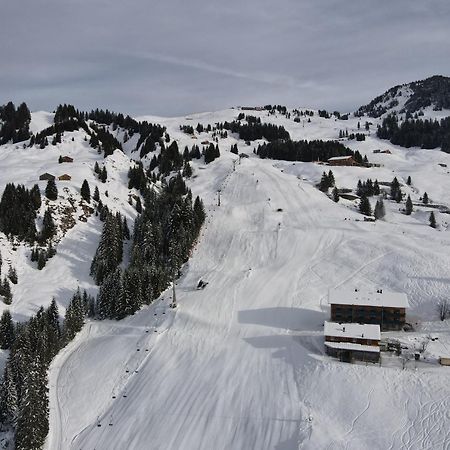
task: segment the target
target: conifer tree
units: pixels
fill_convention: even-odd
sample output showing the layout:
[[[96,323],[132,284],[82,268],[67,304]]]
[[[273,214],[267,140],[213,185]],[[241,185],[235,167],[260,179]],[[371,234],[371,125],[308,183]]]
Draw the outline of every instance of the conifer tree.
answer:
[[[4,369],[3,379],[0,386],[0,422],[16,426],[19,410],[19,401],[16,383],[14,379],[12,357],[11,359],[11,354]]]
[[[405,214],[410,216],[413,210],[413,204],[411,199],[409,195],[408,196],[406,202],[405,210]]]
[[[339,203],[339,192],[337,188],[335,186],[332,192],[332,197],[333,201],[337,203],[338,201]]]
[[[49,207],[45,212],[44,214],[43,223],[43,227],[41,235],[42,236],[42,240],[46,240],[52,237],[56,231],[56,227],[52,217],[52,213]]]
[[[50,200],[56,200],[58,196],[58,191],[55,180],[48,180],[45,192],[46,197]]]
[[[380,195],[380,189],[379,184],[377,179],[376,179],[373,186],[373,195]]]
[[[38,253],[37,266],[38,270],[42,270],[45,266],[47,261],[46,255],[44,251],[40,250]]]
[[[122,229],[123,231],[123,239],[129,240],[130,238],[130,233],[127,220],[125,216],[123,219]]]
[[[41,206],[41,196],[39,187],[36,183],[31,190],[30,193],[31,201],[35,210],[38,210]]]
[[[372,213],[370,202],[366,196],[364,195],[363,195],[360,200],[359,210],[361,214],[363,214],[367,216],[370,216]]]
[[[11,282],[11,283],[16,284],[18,283],[18,278],[16,269],[12,266],[10,266],[8,272],[8,277]]]
[[[136,201],[136,203],[135,208],[138,213],[141,214],[143,209],[142,208],[142,204],[139,196]]]
[[[429,202],[429,198],[427,192],[424,192],[423,199],[423,204],[428,204]]]
[[[187,178],[190,178],[192,175],[192,169],[189,163],[190,162],[185,162],[183,169],[182,175]]]
[[[328,174],[328,181],[329,187],[331,187],[335,186],[335,180],[333,172],[330,170]]]
[[[95,186],[94,193],[92,199],[93,197],[93,200],[98,202],[100,199],[100,195],[99,191],[98,186]]]
[[[91,196],[90,192],[90,188],[88,183],[86,179],[84,179],[84,180],[81,187],[80,193],[82,198],[88,203],[90,203]]]
[[[122,219],[120,215],[115,216],[111,214],[108,214],[103,229],[101,239],[91,266],[91,274],[99,285],[100,285],[105,277],[115,271],[115,270],[122,260],[123,252],[123,240]]]
[[[193,215],[194,227],[197,232],[198,234],[198,232],[202,226],[206,217],[206,213],[205,212],[203,203],[201,199],[197,196],[194,202],[193,211]]]
[[[407,181],[407,185],[409,185],[410,186],[412,182],[411,177],[412,176],[408,176]]]
[[[399,183],[396,177],[395,176],[393,180],[391,183],[391,193],[390,191],[391,199],[393,200],[397,200],[399,191],[401,192],[400,184]]]
[[[18,417],[15,439],[15,448],[18,450],[40,449],[44,443],[48,432],[48,404],[47,381],[46,371],[41,359],[37,353],[31,360],[29,367],[25,375],[23,390]]]
[[[328,174],[327,176],[326,172],[323,172],[321,180],[319,184],[319,190],[321,190],[323,192],[327,192],[330,186],[329,181]]]
[[[435,216],[433,210],[430,214],[429,219],[429,226],[433,228],[436,228],[437,226]]]
[[[4,311],[0,319],[0,349],[10,349],[14,341],[15,335],[15,330],[11,315],[8,309]]]
[[[374,215],[377,220],[384,218],[385,214],[385,209],[384,204],[382,198],[379,198],[376,203],[376,205],[374,211]]]
[[[99,177],[102,183],[106,183],[107,179],[107,171],[105,166],[102,167]]]
[[[12,304],[12,298],[13,298],[10,284],[7,278],[5,277],[2,284],[1,289],[1,294],[4,298],[4,303],[8,305]]]

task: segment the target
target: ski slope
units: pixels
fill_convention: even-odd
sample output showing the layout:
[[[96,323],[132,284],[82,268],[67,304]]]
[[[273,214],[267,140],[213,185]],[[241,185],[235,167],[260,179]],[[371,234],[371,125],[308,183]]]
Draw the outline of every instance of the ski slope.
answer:
[[[323,321],[328,318],[327,290],[340,286],[378,286],[407,292],[411,304],[410,319],[422,321],[425,332],[437,334],[444,349],[450,349],[448,325],[434,324],[433,302],[448,291],[449,260],[448,255],[449,235],[424,226],[426,219],[420,211],[413,217],[402,216],[389,205],[387,222],[367,223],[345,202],[335,204],[313,186],[324,169],[313,164],[283,163],[249,157],[233,170],[234,155],[227,153],[204,169],[198,168],[192,184],[193,194],[204,197],[209,213],[200,240],[176,285],[179,308],[170,310],[171,292],[166,292],[152,305],[122,321],[89,322],[77,338],[55,358],[50,373],[50,429],[47,450],[78,449],[226,450],[231,449],[423,449],[447,448],[450,441],[450,404],[449,369],[426,363],[403,370],[395,362],[381,366],[346,365],[323,355]],[[339,186],[356,183],[358,177],[393,177],[391,167],[373,169],[333,168]],[[405,152],[393,149],[392,164],[406,171],[418,166],[416,161],[409,162]],[[200,278],[209,283],[203,291],[195,289]],[[217,190],[221,188],[221,207],[216,206]],[[320,135],[325,133],[318,125],[310,134]],[[448,158],[441,152],[432,158]]]

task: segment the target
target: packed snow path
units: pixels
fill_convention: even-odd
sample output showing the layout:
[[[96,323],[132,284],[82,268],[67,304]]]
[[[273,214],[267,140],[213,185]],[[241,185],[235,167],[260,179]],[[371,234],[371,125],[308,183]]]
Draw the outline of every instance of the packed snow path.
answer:
[[[450,441],[448,370],[432,368],[421,373],[369,366],[341,364],[322,355],[322,324],[327,317],[326,296],[329,288],[348,283],[376,284],[386,282],[387,277],[406,257],[411,271],[421,271],[424,257],[430,265],[443,264],[439,257],[423,248],[421,256],[414,254],[422,236],[407,239],[400,233],[392,238],[387,225],[377,223],[371,234],[366,229],[375,225],[353,221],[358,216],[344,207],[330,205],[331,201],[309,184],[283,172],[271,162],[249,158],[232,171],[230,158],[220,158],[204,186],[200,173],[197,188],[209,205],[209,215],[199,243],[177,284],[178,309],[169,309],[170,292],[134,316],[119,322],[93,322],[56,358],[50,374],[51,426],[47,448],[53,450],[68,449],[99,450],[122,449],[193,450],[228,449],[351,449],[444,448]],[[400,276],[390,282],[390,288],[404,288],[405,279]],[[221,207],[214,206],[214,194],[222,188]],[[203,291],[195,289],[200,278],[209,283]],[[423,289],[429,291],[434,286],[431,280]],[[418,286],[414,291],[417,297],[423,295]]]

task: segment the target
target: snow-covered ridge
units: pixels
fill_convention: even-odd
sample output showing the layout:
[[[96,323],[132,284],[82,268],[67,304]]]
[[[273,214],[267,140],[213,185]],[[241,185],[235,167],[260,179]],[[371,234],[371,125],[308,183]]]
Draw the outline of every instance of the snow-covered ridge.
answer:
[[[396,86],[377,97],[368,104],[360,107],[356,113],[359,115],[366,114],[372,117],[383,117],[389,114],[417,114],[424,118],[440,118],[450,116],[450,77],[434,76],[427,79]]]

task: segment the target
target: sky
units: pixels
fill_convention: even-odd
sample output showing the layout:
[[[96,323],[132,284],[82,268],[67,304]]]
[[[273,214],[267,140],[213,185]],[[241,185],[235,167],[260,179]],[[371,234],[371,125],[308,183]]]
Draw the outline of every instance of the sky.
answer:
[[[437,74],[450,76],[450,2],[446,0],[358,0],[221,0],[4,0],[0,17],[0,103],[25,101],[32,110],[52,110],[60,103],[71,103],[83,110],[99,107],[134,115],[151,114],[169,116],[223,109],[233,106],[274,104],[344,111],[353,111],[394,85],[425,78]]]

